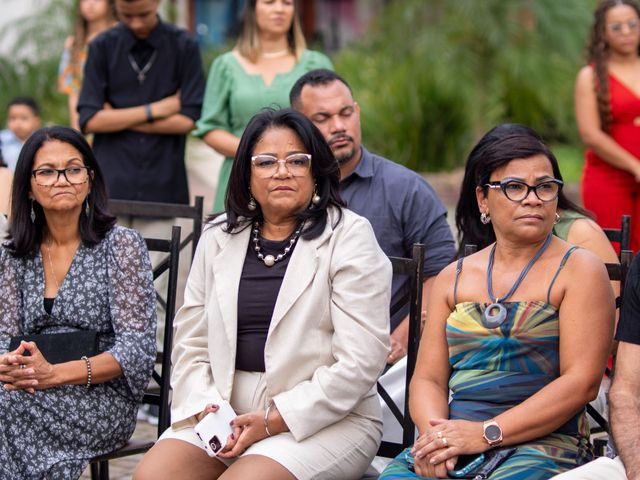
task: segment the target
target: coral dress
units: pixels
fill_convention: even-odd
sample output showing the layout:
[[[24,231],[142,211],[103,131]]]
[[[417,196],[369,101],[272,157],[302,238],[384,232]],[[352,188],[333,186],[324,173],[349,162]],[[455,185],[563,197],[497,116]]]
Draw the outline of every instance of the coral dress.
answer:
[[[626,213],[632,216],[631,227],[631,248],[636,252],[640,247],[640,183],[636,182],[632,175],[605,162],[590,149],[586,153],[586,161],[582,181],[582,197],[584,206],[595,214],[597,223],[604,228],[620,228],[621,216]],[[610,73],[609,77],[610,97],[612,121],[609,134],[617,143],[640,160],[640,96],[633,91]]]

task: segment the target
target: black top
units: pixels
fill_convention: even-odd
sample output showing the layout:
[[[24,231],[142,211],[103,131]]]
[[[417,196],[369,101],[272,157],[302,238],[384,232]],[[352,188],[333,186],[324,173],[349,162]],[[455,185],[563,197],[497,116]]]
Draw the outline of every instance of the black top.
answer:
[[[620,341],[640,345],[640,254],[634,258],[627,276],[624,289],[623,304],[615,338]]]
[[[254,250],[254,243],[250,240],[239,285],[238,299],[237,347],[236,354],[236,369],[255,372],[265,372],[264,353],[265,345],[271,320],[281,285],[291,256],[295,247],[280,261],[276,263],[271,267],[267,267],[257,256]],[[260,238],[260,243],[263,255],[271,254],[275,256],[282,253],[289,242],[289,238],[282,241],[271,241]]]
[[[199,118],[203,99],[205,83],[200,55],[196,41],[189,33],[161,20],[146,40],[140,40],[124,25],[120,24],[98,36],[90,45],[78,107],[81,129],[85,129],[90,118],[103,108],[105,101],[115,108],[139,106],[159,100],[180,91],[181,107],[180,113],[195,120]],[[127,130],[117,132],[94,134],[93,148],[104,175],[111,198],[188,204],[189,199],[184,159],[186,135],[177,135],[146,134]],[[130,57],[136,61],[141,70],[151,58],[152,64],[142,85],[138,80],[138,75],[132,66]]]
[[[47,314],[51,315],[53,309],[55,298],[52,298],[44,297],[44,302],[43,300],[44,308]]]

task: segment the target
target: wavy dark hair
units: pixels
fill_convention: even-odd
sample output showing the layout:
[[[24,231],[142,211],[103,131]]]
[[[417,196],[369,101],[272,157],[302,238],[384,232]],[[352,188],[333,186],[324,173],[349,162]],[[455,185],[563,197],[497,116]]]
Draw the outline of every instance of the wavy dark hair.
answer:
[[[302,114],[291,109],[276,110],[272,109],[264,109],[250,120],[241,138],[230,175],[225,202],[227,232],[232,233],[250,225],[254,221],[263,222],[263,215],[259,204],[253,212],[247,207],[250,199],[251,159],[255,146],[270,129],[285,128],[294,132],[312,157],[311,166],[311,174],[316,184],[317,193],[321,199],[319,203],[297,214],[298,221],[305,221],[306,225],[301,238],[312,239],[320,235],[325,228],[328,216],[327,208],[331,206],[340,207],[345,206],[339,194],[339,168],[332,151],[326,142],[322,134],[309,119]],[[338,223],[342,214],[340,209]]]
[[[635,0],[601,0],[594,13],[594,18],[587,51],[587,63],[593,64],[595,73],[594,90],[595,88],[598,109],[602,130],[608,132],[612,121],[611,114],[609,81],[608,76],[608,46],[605,39],[606,21],[606,14],[611,8],[622,5],[626,5],[634,9],[640,18],[640,6]],[[640,44],[638,47],[638,55],[640,55]]]
[[[30,198],[32,173],[35,156],[45,142],[58,141],[71,145],[80,152],[85,166],[89,167],[92,174],[90,193],[87,197],[90,209],[89,216],[82,207],[79,219],[80,236],[83,245],[90,247],[99,243],[106,235],[116,222],[116,218],[108,213],[107,205],[108,199],[104,178],[91,148],[83,136],[74,129],[60,126],[54,126],[39,129],[30,136],[22,147],[14,173],[11,198],[11,210],[8,249],[16,257],[34,256],[43,238],[43,231],[46,226],[46,221],[42,207],[33,200],[33,209],[36,219],[32,222],[30,217],[32,202]]]
[[[476,196],[476,187],[481,186],[486,193],[486,185],[490,180],[491,174],[498,168],[517,158],[527,158],[541,154],[547,157],[551,164],[555,179],[563,180],[557,160],[538,133],[526,125],[506,123],[496,126],[484,135],[471,151],[466,162],[464,176],[456,209],[455,220],[458,231],[458,257],[463,256],[465,245],[471,244],[476,245],[481,250],[495,241],[495,234],[491,224],[482,224]],[[575,211],[591,218],[591,214],[568,199],[561,189],[558,198],[558,209]]]

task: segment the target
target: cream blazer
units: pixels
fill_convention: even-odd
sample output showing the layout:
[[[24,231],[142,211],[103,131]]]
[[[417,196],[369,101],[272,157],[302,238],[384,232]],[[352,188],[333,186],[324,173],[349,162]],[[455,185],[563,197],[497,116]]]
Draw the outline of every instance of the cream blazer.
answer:
[[[312,240],[299,239],[292,255],[278,295],[269,329],[264,352],[267,399],[273,400],[295,439],[299,441],[342,419],[351,413],[366,415],[378,411],[375,383],[384,366],[389,350],[389,310],[392,269],[389,261],[378,245],[369,221],[344,208],[341,221],[335,225],[338,209],[329,209],[328,223],[321,236]],[[175,317],[171,383],[173,388],[172,425],[174,430],[195,425],[195,416],[209,403],[230,399],[235,370],[238,288],[252,228],[233,234],[224,233],[221,219],[212,224],[206,227],[200,240],[186,287],[184,304]]]

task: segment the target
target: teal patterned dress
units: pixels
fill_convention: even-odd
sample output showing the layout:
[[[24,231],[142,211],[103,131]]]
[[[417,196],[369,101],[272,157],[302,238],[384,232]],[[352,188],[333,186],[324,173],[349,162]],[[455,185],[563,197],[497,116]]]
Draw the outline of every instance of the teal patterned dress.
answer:
[[[483,422],[521,403],[558,377],[560,369],[559,346],[559,320],[558,309],[549,303],[549,293],[546,301],[524,301],[504,302],[508,315],[503,324],[491,330],[483,326],[481,316],[487,304],[475,302],[456,303],[455,309],[447,318],[446,333],[452,373],[449,382],[451,400],[449,404],[449,418]],[[516,452],[491,474],[491,479],[527,480],[546,479],[589,461],[592,456],[589,441],[588,423],[583,410],[550,435],[518,446]],[[386,480],[405,478],[422,478],[409,469],[406,449],[385,470],[379,478]],[[558,270],[562,267],[573,249],[567,252]],[[462,270],[460,261],[457,275]]]

